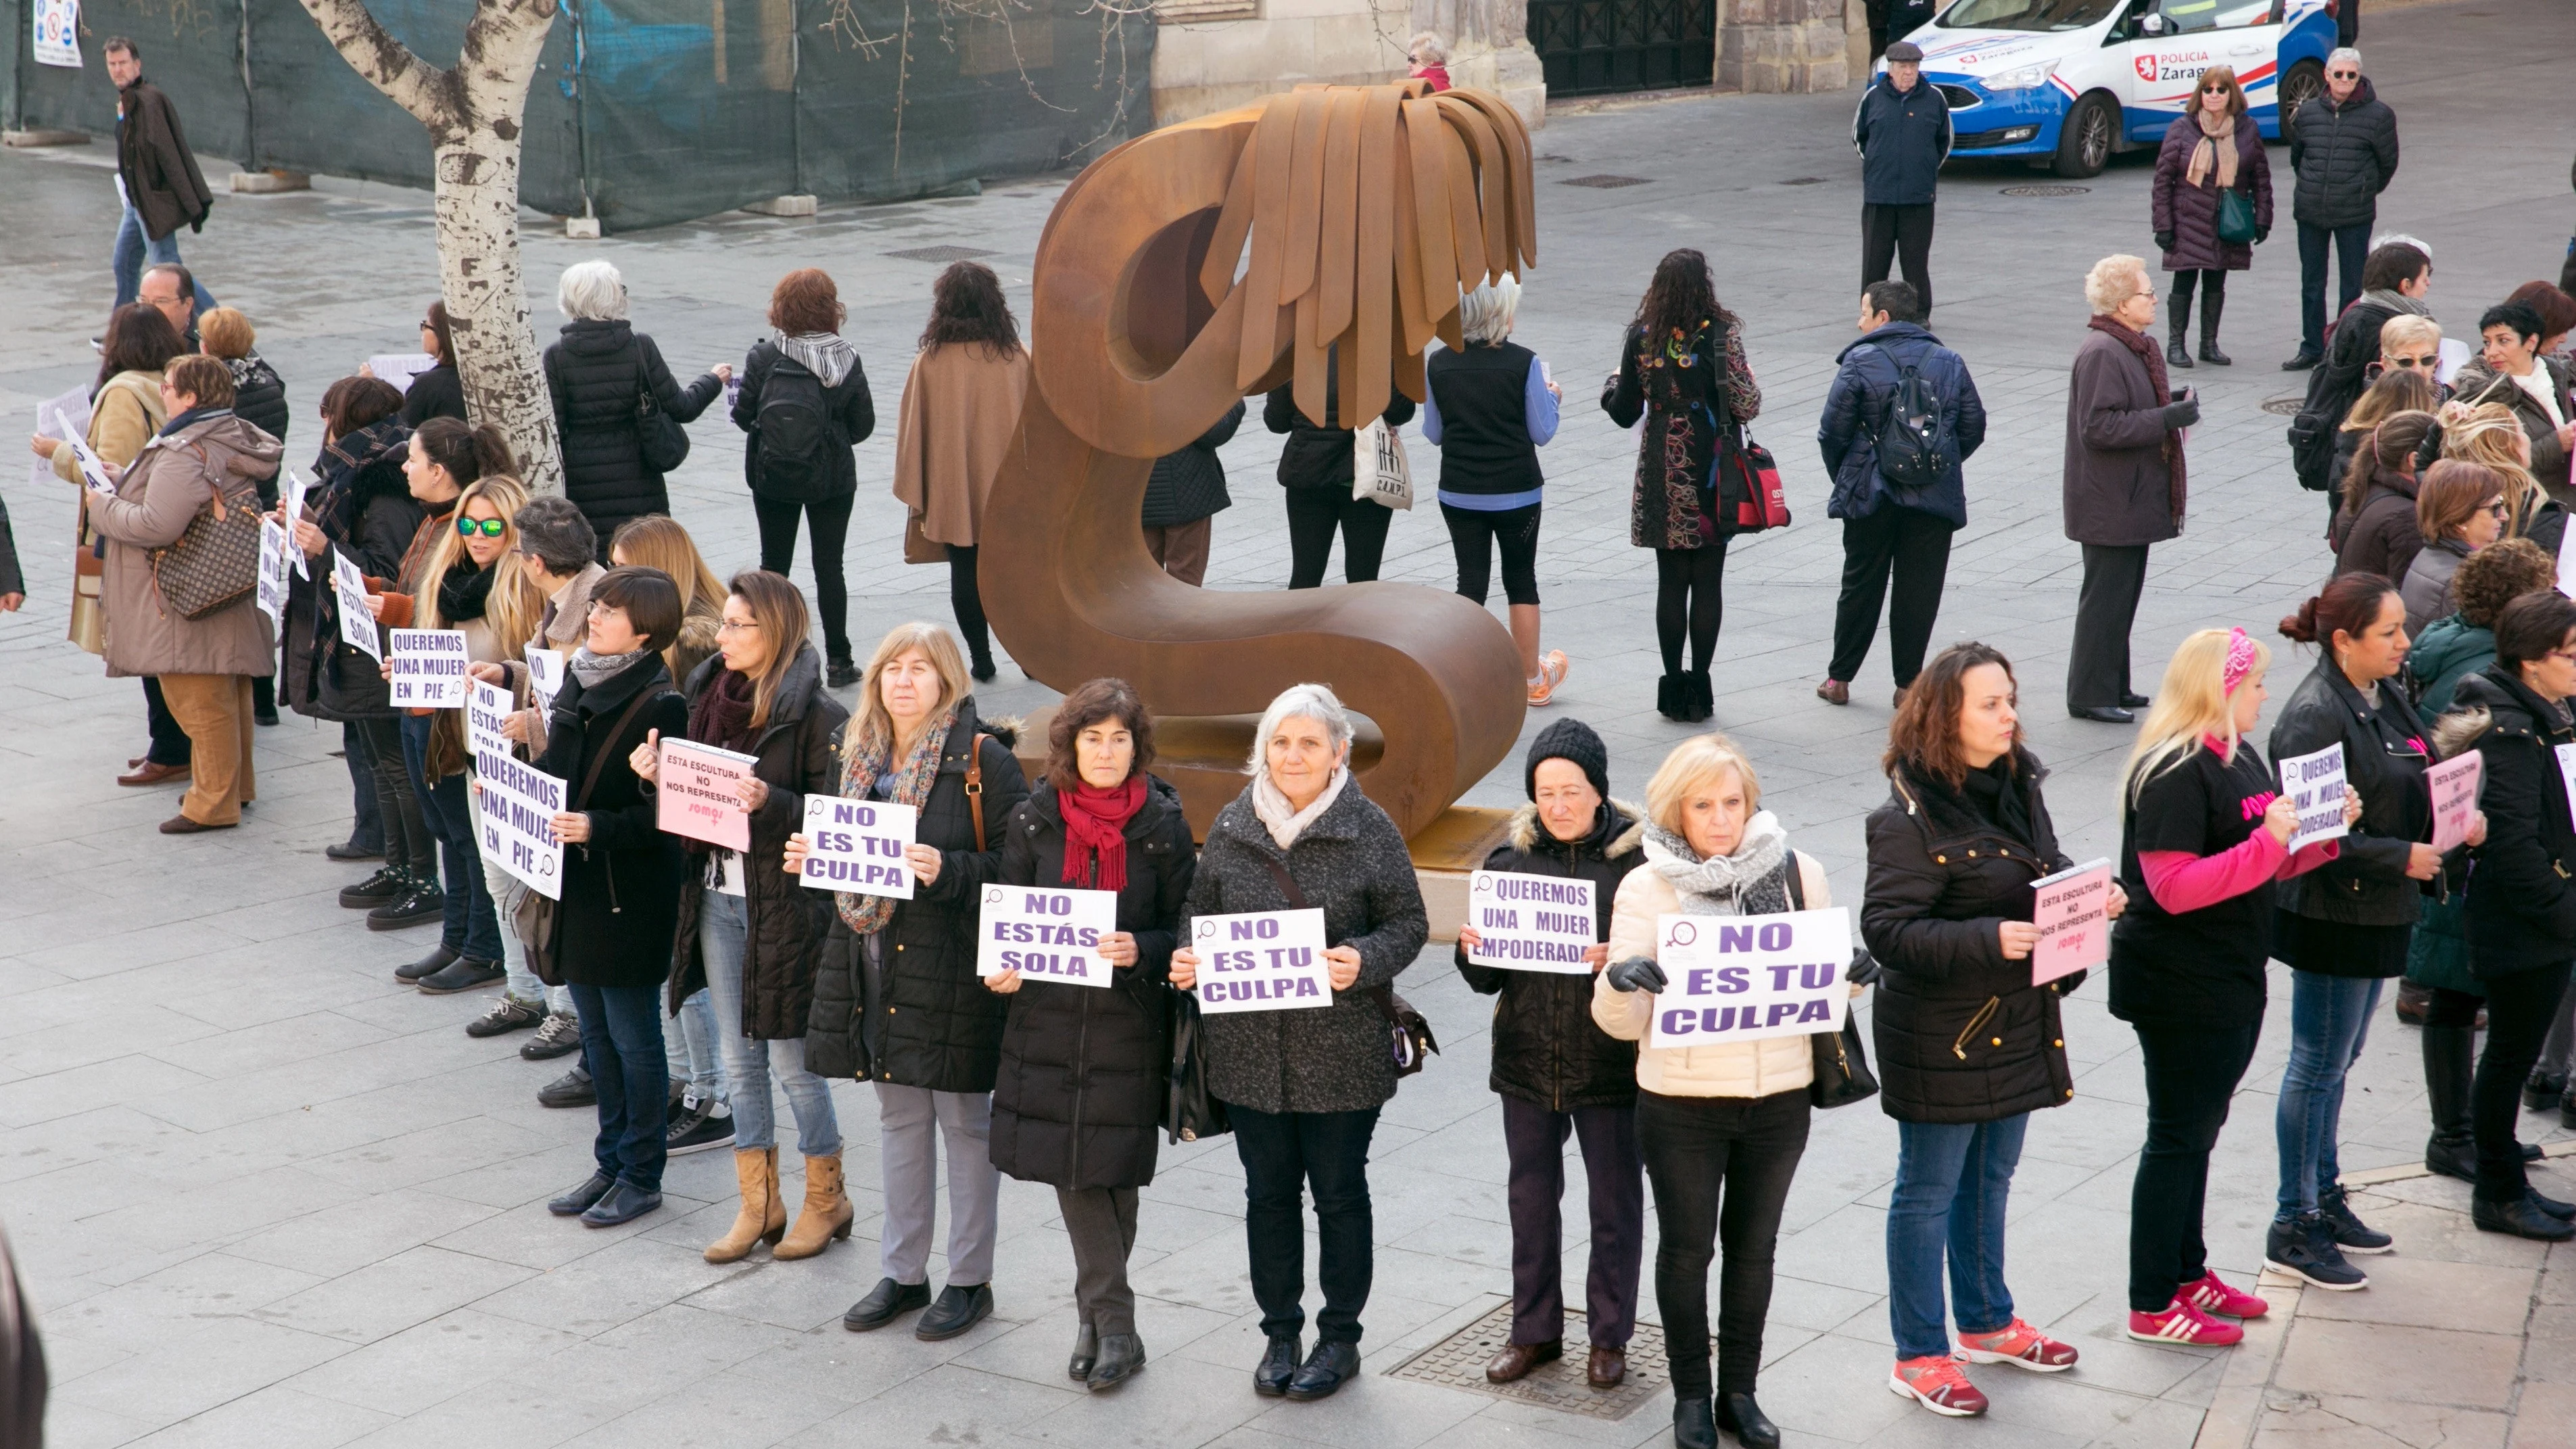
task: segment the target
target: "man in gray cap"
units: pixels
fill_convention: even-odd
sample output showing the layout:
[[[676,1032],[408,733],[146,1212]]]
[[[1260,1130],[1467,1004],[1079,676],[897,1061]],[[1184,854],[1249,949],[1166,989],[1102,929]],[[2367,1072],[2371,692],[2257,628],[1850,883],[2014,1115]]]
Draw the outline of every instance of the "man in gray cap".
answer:
[[[1928,320],[1934,299],[1928,268],[1938,171],[1950,151],[1953,135],[1945,97],[1921,79],[1922,50],[1911,41],[1898,40],[1886,48],[1887,69],[1865,89],[1855,115],[1853,139],[1864,161],[1864,231],[1863,286],[1888,279],[1892,260],[1901,266],[1904,280],[1916,290],[1922,320]]]

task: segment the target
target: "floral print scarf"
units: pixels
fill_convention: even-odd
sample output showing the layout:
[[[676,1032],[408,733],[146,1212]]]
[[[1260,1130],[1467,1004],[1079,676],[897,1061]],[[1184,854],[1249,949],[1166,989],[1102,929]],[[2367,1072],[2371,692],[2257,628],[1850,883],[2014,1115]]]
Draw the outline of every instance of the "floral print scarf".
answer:
[[[945,743],[959,711],[953,703],[929,721],[899,766],[893,766],[893,782],[887,799],[919,810],[935,784]],[[891,767],[891,741],[867,748],[854,740],[844,748],[840,795],[852,799],[871,799],[877,781]],[[843,921],[862,937],[879,931],[889,922],[897,901],[889,897],[835,891],[836,907]]]

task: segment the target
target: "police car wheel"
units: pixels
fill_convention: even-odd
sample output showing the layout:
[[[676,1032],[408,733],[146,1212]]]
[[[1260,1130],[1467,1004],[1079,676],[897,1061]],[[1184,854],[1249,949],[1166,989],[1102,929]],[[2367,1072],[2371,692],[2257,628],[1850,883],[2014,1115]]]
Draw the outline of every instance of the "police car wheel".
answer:
[[[2281,80],[2277,97],[2280,135],[2284,143],[2294,140],[2295,118],[2297,110],[2308,101],[2323,93],[2324,87],[2322,66],[2313,60],[2298,62]]]
[[[2095,93],[2080,98],[2064,118],[2054,168],[2057,176],[2082,180],[2100,174],[2107,164],[2117,133],[2116,112],[2108,98]]]

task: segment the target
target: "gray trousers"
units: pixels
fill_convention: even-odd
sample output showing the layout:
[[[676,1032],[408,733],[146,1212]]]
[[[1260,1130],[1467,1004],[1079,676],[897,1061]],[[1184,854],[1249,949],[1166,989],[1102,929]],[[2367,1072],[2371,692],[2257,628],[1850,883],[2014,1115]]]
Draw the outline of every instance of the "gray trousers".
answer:
[[[880,1106],[881,1185],[885,1204],[882,1237],[883,1274],[902,1284],[926,1283],[930,1244],[936,1224],[937,1135],[946,1139],[949,1195],[948,1283],[969,1287],[990,1282],[996,1240],[999,1175],[990,1160],[990,1095],[941,1092],[880,1082],[875,1084]]]
[[[1127,1265],[1137,1232],[1138,1190],[1132,1187],[1080,1189],[1057,1187],[1057,1196],[1076,1266],[1075,1295],[1079,1321],[1095,1328],[1101,1334],[1135,1334],[1134,1294],[1127,1280]]]
[[[2564,1076],[2570,1073],[2571,1058],[2576,1058],[2576,984],[2571,984],[2562,997],[2543,1045],[2537,1068],[2541,1072],[2554,1076]]]

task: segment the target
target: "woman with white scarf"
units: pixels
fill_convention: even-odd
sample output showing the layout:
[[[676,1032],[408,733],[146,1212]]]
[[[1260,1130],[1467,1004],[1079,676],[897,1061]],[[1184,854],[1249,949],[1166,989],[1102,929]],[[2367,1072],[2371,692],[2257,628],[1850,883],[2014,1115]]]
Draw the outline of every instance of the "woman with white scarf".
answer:
[[[1713,1449],[1721,1425],[1749,1449],[1777,1449],[1781,1435],[1754,1400],[1780,1218],[1809,1131],[1812,1048],[1804,1035],[1688,1047],[1643,1046],[1638,1057],[1637,1133],[1656,1207],[1660,1237],[1654,1278],[1675,1400],[1674,1443],[1682,1449]],[[1668,756],[1647,786],[1644,864],[1624,877],[1615,897],[1609,943],[1610,967],[1595,979],[1592,1018],[1612,1038],[1643,1041],[1666,973],[1656,962],[1659,915],[1758,915],[1830,907],[1825,871],[1811,856],[1791,850],[1777,817],[1759,809],[1760,785],[1750,761],[1722,734],[1687,739]],[[1716,1378],[1711,1378],[1706,1275],[1723,1238]]]
[[[816,607],[825,636],[827,685],[842,688],[859,679],[848,634],[843,544],[856,490],[853,447],[872,435],[875,418],[870,390],[854,346],[838,334],[847,315],[832,278],[819,268],[801,268],[776,283],[768,312],[772,335],[751,347],[730,406],[731,419],[745,432],[744,467],[758,523],[763,571],[790,575],[800,519],[809,524]]]

